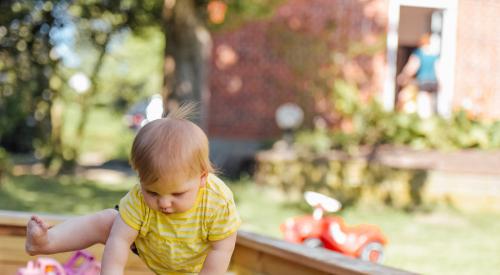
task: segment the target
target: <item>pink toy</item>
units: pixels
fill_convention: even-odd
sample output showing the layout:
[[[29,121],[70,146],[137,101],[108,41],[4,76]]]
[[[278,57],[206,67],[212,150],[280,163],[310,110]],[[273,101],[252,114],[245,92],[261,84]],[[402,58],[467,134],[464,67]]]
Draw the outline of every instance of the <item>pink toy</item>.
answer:
[[[29,261],[27,266],[18,270],[17,275],[99,275],[101,267],[99,262],[90,254],[84,251],[78,251],[63,265],[62,265],[54,259],[41,257],[34,261]]]
[[[101,266],[99,262],[89,253],[85,251],[81,250],[75,253],[64,265],[64,270],[66,271],[66,275],[100,275]],[[80,258],[82,258],[82,262],[78,265]]]
[[[63,267],[54,259],[41,257],[33,261],[29,261],[26,267],[18,269],[17,275],[66,275]]]

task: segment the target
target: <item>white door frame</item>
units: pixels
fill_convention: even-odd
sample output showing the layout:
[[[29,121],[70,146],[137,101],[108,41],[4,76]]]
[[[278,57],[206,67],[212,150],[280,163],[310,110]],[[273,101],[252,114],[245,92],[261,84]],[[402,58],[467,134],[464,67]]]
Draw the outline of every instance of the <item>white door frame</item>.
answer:
[[[397,60],[398,38],[398,29],[400,18],[400,9],[402,6],[440,9],[443,11],[443,25],[442,29],[440,65],[441,69],[440,87],[437,102],[438,113],[445,117],[450,117],[452,110],[452,103],[454,91],[454,82],[456,43],[457,17],[458,0],[390,0],[389,4],[387,44],[387,65],[388,67],[384,85],[384,91],[382,95],[382,99],[385,109],[390,111],[394,109],[395,101],[395,84]]]

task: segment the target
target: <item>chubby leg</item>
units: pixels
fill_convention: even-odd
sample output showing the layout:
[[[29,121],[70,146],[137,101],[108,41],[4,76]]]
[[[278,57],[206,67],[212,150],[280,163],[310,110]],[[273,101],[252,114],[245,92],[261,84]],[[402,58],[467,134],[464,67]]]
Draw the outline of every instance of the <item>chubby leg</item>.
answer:
[[[92,245],[99,243],[105,244],[111,230],[112,225],[118,212],[113,209],[107,209],[102,211],[79,217],[72,218],[62,223],[50,228],[42,219],[37,216],[32,216],[27,225],[27,237],[25,245],[26,252],[31,255],[46,254],[52,254],[61,252],[72,251],[86,248]]]

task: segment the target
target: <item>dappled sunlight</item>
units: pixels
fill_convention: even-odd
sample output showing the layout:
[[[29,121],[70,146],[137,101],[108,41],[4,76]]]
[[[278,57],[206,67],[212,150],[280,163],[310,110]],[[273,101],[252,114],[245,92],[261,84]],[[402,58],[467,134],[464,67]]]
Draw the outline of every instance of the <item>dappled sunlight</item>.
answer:
[[[234,49],[230,46],[226,44],[221,44],[216,48],[216,52],[215,63],[218,69],[223,70],[224,70],[234,65],[238,62],[238,55]]]
[[[120,185],[108,186],[89,180],[83,180],[73,176],[44,178],[29,176],[23,176],[8,178],[3,182],[0,188],[0,209],[34,212],[40,212],[62,214],[82,214],[109,208],[113,208],[132,185],[134,181],[130,179],[124,180]]]
[[[466,219],[450,213],[440,213],[432,212],[434,213],[420,214],[416,216],[416,220],[424,224],[435,225],[442,225],[447,226],[451,228],[458,228],[466,226],[470,226],[470,225]]]
[[[227,89],[227,90],[230,94],[234,94],[238,93],[241,89],[243,85],[243,81],[242,81],[241,77],[237,76],[232,76],[228,82]]]

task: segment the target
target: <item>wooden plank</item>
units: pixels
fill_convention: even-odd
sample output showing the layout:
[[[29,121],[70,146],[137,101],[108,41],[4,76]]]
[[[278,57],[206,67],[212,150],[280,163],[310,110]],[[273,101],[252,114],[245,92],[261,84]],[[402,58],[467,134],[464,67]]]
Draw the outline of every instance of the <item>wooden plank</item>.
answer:
[[[300,263],[300,265],[316,270],[316,272],[324,272],[328,274],[346,274],[350,275],[379,274],[404,275],[417,274],[411,272],[375,264],[348,257],[328,250],[311,248],[300,245],[289,243],[276,239],[244,231],[239,231],[238,234],[237,246],[235,250],[235,254],[244,247],[254,250],[265,255],[271,255],[288,262],[287,264]],[[246,260],[257,257],[263,256],[239,257],[234,257],[235,264],[246,266],[240,259]],[[266,273],[264,274],[284,274],[283,273]],[[264,261],[266,260],[258,259]],[[259,264],[264,265],[264,263]],[[260,269],[265,270],[265,268]]]
[[[236,246],[231,265],[234,274],[241,275],[251,274],[268,275],[280,274],[295,275],[323,274],[344,275],[360,275],[373,274],[396,275],[410,275],[415,273],[358,260],[328,250],[311,248],[244,231],[239,231]],[[0,211],[0,271],[3,263],[10,263],[21,260],[24,264],[31,258],[24,253],[25,226],[31,215],[30,213],[4,211]],[[147,268],[137,256],[131,254],[126,269],[148,272]],[[46,215],[40,215],[43,219],[48,220],[52,224],[58,223],[70,217],[68,216]],[[89,249],[99,259],[102,254],[103,246],[99,245]],[[56,260],[64,256],[55,255]]]
[[[25,227],[6,225],[0,224],[0,235],[7,236],[25,236],[26,234],[26,229]]]
[[[0,236],[0,271],[2,265],[9,263],[17,263],[17,266],[23,266],[30,260],[34,260],[39,256],[30,256],[24,252],[24,237],[14,236]],[[152,274],[139,257],[130,252],[126,268],[128,271],[148,272],[144,274]],[[98,260],[100,261],[104,246],[102,245],[96,245],[87,249],[91,254],[95,255]],[[48,256],[62,262],[64,262],[70,258],[73,253],[71,251],[66,253],[60,253]],[[1,274],[7,274],[5,273],[0,273]]]
[[[232,260],[233,264],[233,268],[239,272],[246,274],[248,269],[253,271],[251,272],[262,274],[276,274],[299,275],[317,275],[330,274],[316,270],[317,269],[302,265],[300,262],[294,262],[275,256],[254,250],[254,249],[238,245],[235,250]]]
[[[30,218],[34,213],[16,211],[0,210],[0,224],[4,225],[19,226],[26,226],[26,225]],[[49,224],[56,224],[61,222],[69,218],[74,217],[67,215],[58,215],[42,213],[35,213],[40,216]]]
[[[24,212],[16,211],[0,210],[0,235],[21,236],[26,236],[26,226],[33,213]],[[43,218],[46,223],[52,226],[59,223],[73,216],[62,215],[44,214],[40,214],[36,214]]]
[[[17,270],[22,267],[26,265],[26,262],[12,263],[8,263],[0,262],[0,274],[5,275],[11,275],[16,274]],[[124,274],[127,275],[155,275],[149,271],[140,270],[126,269]]]

